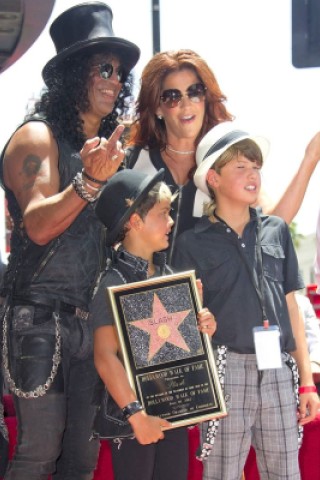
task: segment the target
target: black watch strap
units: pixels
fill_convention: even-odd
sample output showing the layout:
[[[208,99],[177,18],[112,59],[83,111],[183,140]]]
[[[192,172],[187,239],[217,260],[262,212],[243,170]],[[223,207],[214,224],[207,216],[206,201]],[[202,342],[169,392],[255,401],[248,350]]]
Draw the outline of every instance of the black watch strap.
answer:
[[[139,401],[133,401],[124,407],[122,410],[123,413],[125,418],[127,419],[134,414],[138,412],[143,410],[143,407]]]

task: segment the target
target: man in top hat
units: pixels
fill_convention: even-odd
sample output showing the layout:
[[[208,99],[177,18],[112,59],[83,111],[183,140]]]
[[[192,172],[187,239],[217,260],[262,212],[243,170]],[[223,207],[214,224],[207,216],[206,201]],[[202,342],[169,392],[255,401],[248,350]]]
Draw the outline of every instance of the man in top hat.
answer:
[[[104,229],[94,213],[94,204],[103,185],[118,169],[124,155],[119,140],[124,127],[117,126],[117,114],[123,112],[125,98],[131,94],[129,73],[139,59],[139,47],[126,40],[113,35],[111,9],[103,2],[93,1],[78,5],[63,12],[51,25],[50,33],[58,53],[44,66],[43,75],[47,88],[35,106],[34,112],[28,115],[9,140],[1,156],[1,179],[14,225],[11,241],[11,254],[5,280],[4,338],[3,357],[5,378],[14,396],[18,422],[18,441],[13,459],[5,476],[6,480],[46,480],[51,473],[54,480],[90,480],[96,464],[99,442],[89,441],[94,411],[91,402],[92,391],[96,378],[92,355],[92,335],[88,318],[88,306],[95,283],[104,265]]]

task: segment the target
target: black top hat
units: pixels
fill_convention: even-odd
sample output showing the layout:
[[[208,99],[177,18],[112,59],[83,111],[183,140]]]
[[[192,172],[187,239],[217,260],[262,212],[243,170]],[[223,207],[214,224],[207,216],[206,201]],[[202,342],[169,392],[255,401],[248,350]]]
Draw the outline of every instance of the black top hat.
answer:
[[[116,240],[118,235],[131,216],[141,204],[155,184],[162,180],[164,176],[164,169],[160,169],[155,175],[148,175],[140,171],[125,169],[117,173],[111,178],[103,189],[101,194],[96,204],[95,211],[98,217],[107,228],[106,241],[107,245],[112,245]]]
[[[112,51],[117,54],[126,67],[130,70],[134,67],[140,56],[140,49],[133,43],[125,39],[114,36],[112,25],[113,14],[111,8],[104,3],[97,1],[91,1],[74,6],[68,9],[55,19],[50,28],[50,34],[54,43],[57,53],[43,68],[42,75],[45,83],[50,74],[50,67],[55,66],[68,57],[80,51],[87,49]]]

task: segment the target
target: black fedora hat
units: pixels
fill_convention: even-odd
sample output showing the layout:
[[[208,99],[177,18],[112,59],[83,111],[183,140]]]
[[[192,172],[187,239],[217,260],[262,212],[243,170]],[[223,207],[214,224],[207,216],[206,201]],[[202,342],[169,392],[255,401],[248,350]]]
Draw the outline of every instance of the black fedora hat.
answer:
[[[109,50],[117,54],[125,66],[130,70],[135,66],[140,56],[140,49],[133,43],[125,39],[115,36],[113,31],[112,24],[113,14],[111,8],[103,2],[97,1],[87,1],[89,2],[79,4],[66,10],[54,20],[50,28],[50,34],[55,46],[57,54],[43,68],[42,75],[45,83],[50,74],[50,68],[56,66],[65,59],[78,52],[83,51],[88,49],[100,51],[104,49]]]
[[[106,241],[107,245],[112,245],[116,240],[118,235],[130,217],[141,204],[155,184],[163,180],[164,174],[164,169],[161,169],[153,175],[148,175],[140,171],[126,169],[116,173],[108,182],[102,191],[95,208],[96,215],[107,228]]]

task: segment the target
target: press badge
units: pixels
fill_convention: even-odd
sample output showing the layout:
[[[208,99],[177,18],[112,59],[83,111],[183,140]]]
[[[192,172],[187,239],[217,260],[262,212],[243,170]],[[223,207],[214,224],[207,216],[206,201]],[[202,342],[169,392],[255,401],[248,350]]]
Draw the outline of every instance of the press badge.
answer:
[[[253,331],[255,350],[257,360],[258,370],[275,369],[282,367],[281,355],[280,342],[280,335],[279,326],[273,325],[267,328],[263,327],[254,327]]]

